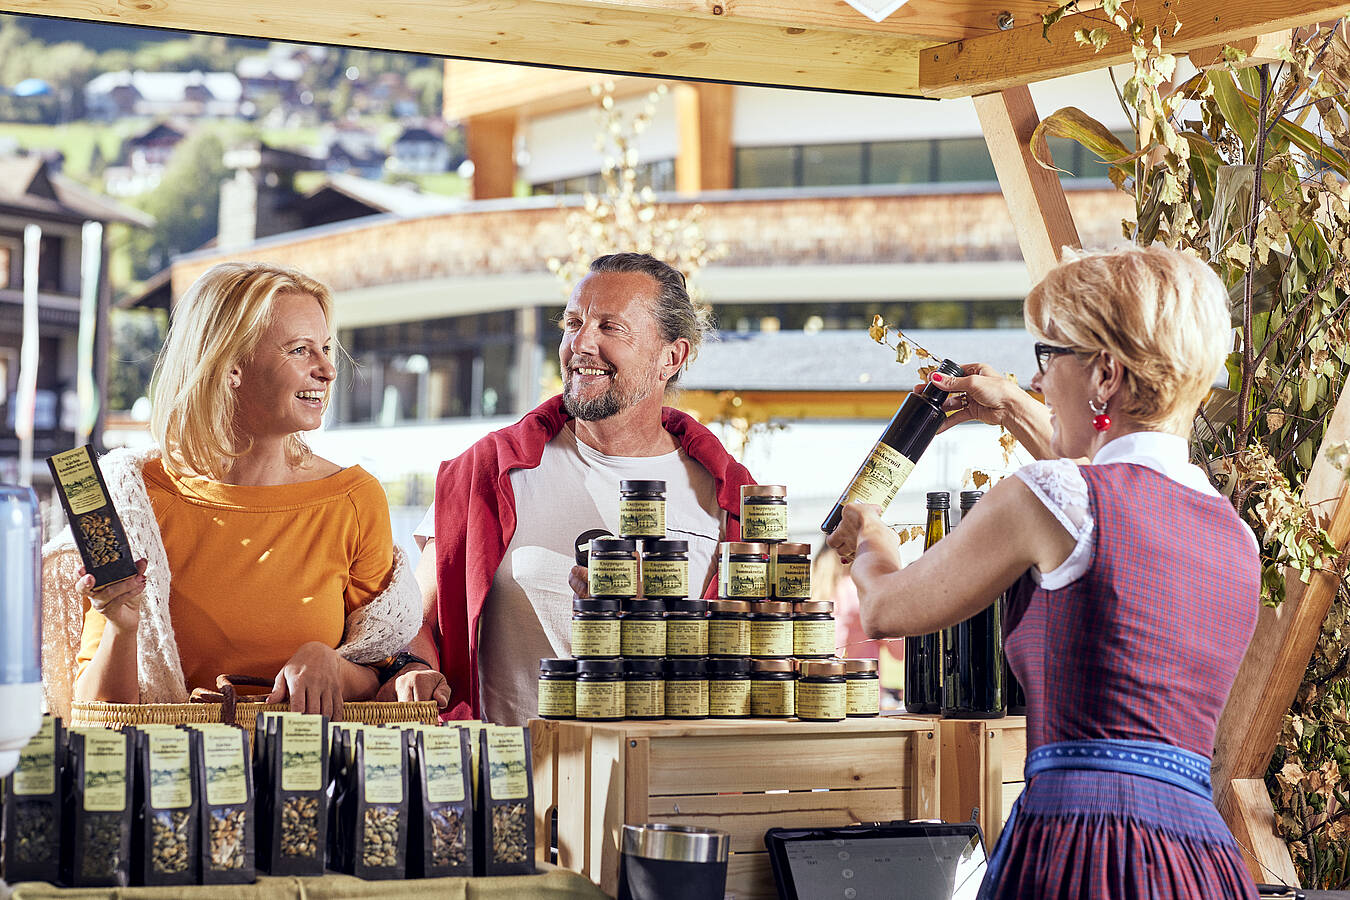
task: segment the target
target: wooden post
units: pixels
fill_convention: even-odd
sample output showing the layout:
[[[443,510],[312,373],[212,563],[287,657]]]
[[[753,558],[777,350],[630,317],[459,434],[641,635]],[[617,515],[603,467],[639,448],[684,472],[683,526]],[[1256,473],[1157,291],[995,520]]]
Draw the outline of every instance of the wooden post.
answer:
[[[472,192],[474,200],[513,197],[516,174],[515,153],[516,113],[510,112],[471,116],[466,123],[466,139],[468,156],[474,165]]]
[[[1024,85],[973,99],[1003,194],[1006,199],[1024,258],[1034,283],[1058,263],[1061,249],[1066,246],[1076,248],[1081,245],[1057,172],[1040,167],[1032,155],[1029,142],[1039,120],[1028,88]]]
[[[733,188],[734,168],[732,135],[733,86],[725,84],[691,83],[677,85],[674,90],[679,146],[676,162],[676,188],[680,194],[694,194],[707,190],[727,190]]]

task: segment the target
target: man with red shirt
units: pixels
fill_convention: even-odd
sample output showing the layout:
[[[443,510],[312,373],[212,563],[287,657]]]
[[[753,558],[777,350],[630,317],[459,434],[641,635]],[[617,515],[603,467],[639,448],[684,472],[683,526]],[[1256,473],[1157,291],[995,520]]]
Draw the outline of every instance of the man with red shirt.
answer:
[[[645,254],[619,253],[597,258],[575,289],[563,315],[559,354],[565,390],[509,427],[486,436],[459,457],[441,464],[433,506],[416,533],[427,538],[417,573],[424,591],[424,627],[409,649],[438,664],[449,686],[448,718],[478,717],[504,724],[520,724],[536,713],[538,659],[570,655],[571,599],[585,590],[585,571],[574,566],[574,541],[593,528],[617,534],[620,480],[664,480],[667,486],[667,534],[689,542],[690,580],[704,596],[716,593],[714,571],[718,541],[739,539],[739,488],[753,479],[708,430],[683,413],[663,406],[663,399],[693,356],[708,326],[704,315],[691,302],[681,273]],[[399,675],[397,693],[403,700],[445,693],[437,674],[413,664]]]

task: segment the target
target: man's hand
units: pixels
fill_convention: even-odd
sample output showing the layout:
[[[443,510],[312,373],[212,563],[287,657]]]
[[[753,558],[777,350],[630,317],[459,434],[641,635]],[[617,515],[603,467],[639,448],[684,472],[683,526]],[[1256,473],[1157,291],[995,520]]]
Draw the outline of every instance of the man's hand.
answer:
[[[320,713],[336,721],[341,721],[343,702],[341,680],[342,659],[334,649],[320,642],[308,642],[300,647],[278,674],[272,691],[267,698],[268,703],[281,702],[289,698],[291,712]]]
[[[410,663],[401,670],[398,675],[382,684],[375,699],[384,702],[397,701],[404,702],[434,700],[441,709],[446,708],[450,702],[451,690],[443,674],[419,663]]]
[[[589,598],[588,568],[584,566],[574,566],[571,570],[569,576],[569,585],[572,589],[576,598],[580,599]]]

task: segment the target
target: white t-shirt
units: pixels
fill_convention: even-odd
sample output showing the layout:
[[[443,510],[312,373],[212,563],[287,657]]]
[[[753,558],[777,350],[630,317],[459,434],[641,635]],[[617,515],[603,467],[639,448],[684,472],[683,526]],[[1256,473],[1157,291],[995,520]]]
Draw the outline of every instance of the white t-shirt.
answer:
[[[653,457],[606,456],[578,440],[570,424],[546,445],[538,468],[512,470],[509,475],[514,494],[517,526],[487,597],[480,622],[478,662],[482,714],[487,721],[518,726],[537,713],[538,659],[570,656],[571,591],[567,580],[574,563],[574,540],[585,531],[599,528],[617,534],[620,480],[665,480],[667,487],[667,536],[689,542],[690,588],[700,593],[713,573],[723,521],[713,476],[681,450]],[[415,532],[419,537],[434,537],[434,504]]]

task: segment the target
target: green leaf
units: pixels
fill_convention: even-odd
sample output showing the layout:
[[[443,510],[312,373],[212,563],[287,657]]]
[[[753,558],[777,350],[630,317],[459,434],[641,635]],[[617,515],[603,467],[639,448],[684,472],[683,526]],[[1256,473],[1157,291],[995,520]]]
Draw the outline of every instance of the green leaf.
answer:
[[[1251,149],[1255,143],[1256,124],[1255,119],[1233,79],[1232,73],[1222,69],[1214,69],[1207,72],[1207,80],[1213,89],[1215,100],[1226,122],[1238,136],[1244,148],[1244,160],[1251,156]]]
[[[1301,149],[1311,157],[1332,168],[1343,177],[1350,177],[1350,166],[1345,158],[1332,147],[1323,142],[1312,132],[1284,118],[1272,122],[1272,135],[1284,139]],[[1246,94],[1239,94],[1240,98],[1252,116],[1253,128],[1255,120],[1254,116],[1259,110],[1259,102],[1256,98]],[[1225,109],[1225,118],[1229,114]],[[1254,144],[1254,140],[1248,146]]]
[[[1050,41],[1048,34],[1049,29],[1063,18],[1065,14],[1073,10],[1077,5],[1078,0],[1070,0],[1070,2],[1065,3],[1042,16],[1043,29],[1042,34],[1043,38],[1048,42]]]
[[[1039,123],[1033,133],[1031,141],[1032,155],[1043,168],[1065,171],[1054,166],[1048,144],[1048,137],[1066,138],[1079,144],[1109,165],[1108,175],[1116,188],[1122,188],[1125,179],[1133,175],[1132,162],[1143,155],[1144,151],[1132,152],[1104,125],[1075,107],[1065,107],[1051,114]]]

